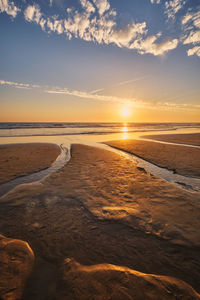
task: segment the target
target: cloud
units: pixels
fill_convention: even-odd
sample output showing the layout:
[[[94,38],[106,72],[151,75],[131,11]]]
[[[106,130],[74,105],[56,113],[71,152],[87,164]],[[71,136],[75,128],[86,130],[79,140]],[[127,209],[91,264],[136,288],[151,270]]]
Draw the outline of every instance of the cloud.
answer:
[[[47,29],[50,33],[52,31],[58,33],[58,34],[62,34],[64,32],[63,21],[61,20],[57,20],[54,16],[53,19],[48,18],[46,22],[45,21]],[[42,28],[41,24],[40,25]],[[43,27],[42,29],[44,30]]]
[[[21,83],[10,81],[0,80],[0,85],[14,88],[27,89],[39,89],[45,93],[50,94],[54,94],[61,95],[65,96],[66,95],[72,96],[83,99],[90,99],[96,101],[102,101],[118,103],[130,105],[134,105],[134,107],[138,106],[139,107],[143,107],[154,108],[156,105],[165,109],[184,109],[189,110],[187,109],[193,110],[200,109],[200,105],[192,104],[186,104],[184,103],[178,104],[175,102],[168,102],[150,101],[136,98],[132,98],[118,97],[110,95],[102,95],[104,94],[99,95],[98,92],[101,91],[103,92],[105,89],[98,90],[90,92],[77,90],[71,90],[67,88],[56,87],[36,85],[27,83]],[[140,78],[122,82],[121,84],[125,84],[129,82],[142,79],[142,77]]]
[[[40,11],[40,9],[38,5],[29,5],[24,12],[24,16],[27,21],[30,22],[34,22],[38,24],[39,24],[41,19],[42,15]]]
[[[198,31],[191,31],[187,37],[184,41],[183,44],[187,44],[194,43],[192,44],[200,43],[200,30],[196,30]]]
[[[168,102],[150,101],[133,98],[128,98],[112,96],[102,95],[97,94],[98,90],[92,92],[78,91],[77,90],[61,89],[58,88],[54,90],[45,90],[46,93],[51,94],[64,95],[68,95],[84,99],[89,99],[93,100],[111,102],[124,104],[136,107],[155,108],[155,105],[160,107],[161,108],[168,109],[189,110],[193,110],[200,109],[200,105],[183,103],[179,104],[175,102]]]
[[[178,12],[179,10],[183,8],[186,3],[186,0],[168,0],[164,2],[164,7],[165,11],[164,11],[168,18],[168,19],[172,19],[175,20],[175,16]],[[153,4],[161,4],[161,0],[151,0],[149,1]]]
[[[188,56],[195,55],[200,56],[200,11],[189,11],[182,19],[182,23],[184,34],[183,39],[182,37],[183,43],[184,45],[190,44],[194,46],[187,51]]]
[[[149,1],[153,4],[157,3],[155,4],[159,4],[161,0],[151,0]]]
[[[55,32],[58,34],[66,34],[69,39],[73,38],[79,38],[85,40],[85,41],[96,42],[100,44],[114,44],[120,47],[124,47],[130,49],[134,49],[140,53],[143,54],[149,53],[155,55],[161,55],[175,48],[178,43],[176,39],[167,39],[160,43],[156,42],[158,34],[147,37],[148,31],[146,22],[137,23],[132,22],[122,28],[119,28],[116,20],[117,14],[116,10],[112,9],[108,0],[85,0],[79,0],[82,7],[82,11],[70,8],[67,9],[67,16],[63,19],[59,19],[55,16],[47,17],[42,14],[38,5],[29,5],[24,12],[25,19],[30,22],[34,22],[40,25],[43,30],[49,32]]]
[[[186,26],[186,25],[190,24],[188,25],[195,27],[200,28],[200,11],[191,12],[191,11],[187,13],[182,19],[182,25]],[[187,30],[187,27],[186,28]]]
[[[1,12],[6,12],[7,14],[13,16],[11,17],[15,18],[17,14],[20,10],[19,8],[15,6],[14,2],[7,0],[0,0],[0,12],[3,13]]]
[[[155,55],[162,55],[171,50],[176,48],[178,44],[178,39],[168,39],[170,38],[165,39],[161,42],[156,42],[157,40],[160,36],[160,34],[157,34],[157,36],[149,36],[145,39],[139,40],[134,41],[134,42],[131,46],[132,49],[136,49],[138,50],[140,54],[144,54],[149,53]]]
[[[122,103],[127,103],[132,104],[137,102],[136,99],[126,98],[111,96],[104,95],[100,95],[96,93],[93,92],[93,93],[82,91],[73,90],[65,89],[59,89],[55,90],[46,90],[45,92],[49,94],[54,94],[67,95],[74,96],[79,98],[96,100],[99,101],[115,102]]]
[[[195,54],[200,57],[200,46],[196,46],[192,48],[187,51],[188,56],[194,55]]]
[[[93,0],[93,1],[97,8],[100,15],[101,16],[107,11],[110,9],[110,3],[106,0]]]
[[[0,80],[0,85],[10,87],[16,88],[27,89],[36,88],[40,88],[40,86],[38,85],[29,84],[25,83],[11,82],[13,81]]]
[[[90,14],[90,13],[94,13],[95,12],[95,8],[92,3],[87,0],[80,0],[82,6],[86,11],[87,12]]]
[[[135,40],[136,40],[147,33],[146,23],[144,22],[142,23],[134,23],[130,24],[126,27],[122,29],[117,30],[113,30],[113,31],[110,37],[109,42],[112,42],[116,44],[117,46],[122,47],[130,48],[131,50],[131,45],[134,39]]]
[[[18,83],[10,81],[0,80],[0,85],[3,85],[13,87],[21,87],[28,88],[31,86],[28,84],[22,83]]]
[[[170,1],[166,1],[165,4],[166,11],[165,12],[167,15],[169,19],[175,19],[175,16],[181,8],[185,5],[186,1],[184,0],[168,0]]]

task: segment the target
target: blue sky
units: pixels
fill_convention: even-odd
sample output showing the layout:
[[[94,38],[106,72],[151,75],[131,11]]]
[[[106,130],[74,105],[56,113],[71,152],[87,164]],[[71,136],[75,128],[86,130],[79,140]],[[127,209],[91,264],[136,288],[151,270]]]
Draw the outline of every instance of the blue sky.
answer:
[[[200,121],[200,4],[198,0],[86,0],[18,1],[0,0],[0,34],[1,38],[0,59],[0,121],[123,121],[120,113],[124,107],[128,107],[131,111],[128,121],[173,121]]]

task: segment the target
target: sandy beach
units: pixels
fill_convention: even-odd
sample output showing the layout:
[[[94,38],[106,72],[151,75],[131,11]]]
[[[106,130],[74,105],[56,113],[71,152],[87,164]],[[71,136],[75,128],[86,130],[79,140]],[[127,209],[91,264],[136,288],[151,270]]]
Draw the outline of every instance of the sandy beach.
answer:
[[[43,181],[29,185],[20,186],[0,199],[1,210],[0,215],[0,232],[7,237],[22,240],[28,242],[35,256],[35,266],[25,288],[23,299],[88,299],[95,289],[100,297],[95,299],[109,299],[111,290],[114,296],[110,299],[118,299],[116,295],[120,295],[121,299],[143,299],[139,292],[144,289],[146,299],[178,299],[199,299],[199,295],[194,292],[188,284],[199,293],[200,273],[200,263],[199,252],[200,246],[199,223],[200,206],[198,194],[187,192],[147,173],[132,162],[110,151],[82,145],[72,145],[72,156],[70,162],[57,172],[52,174]],[[145,279],[135,289],[131,288],[133,277]],[[153,276],[165,276],[158,280],[144,274],[154,274]],[[94,266],[91,270],[83,266]],[[121,266],[120,272],[115,271]],[[93,289],[87,283],[91,282]],[[157,142],[155,147],[160,147]],[[146,278],[150,278],[147,284]]]
[[[144,159],[160,167],[166,168],[172,171],[181,175],[192,176],[200,177],[200,148],[195,148],[179,145],[181,146],[167,144],[157,143],[152,141],[132,140],[120,140],[118,141],[114,141],[106,142],[106,144],[115,148],[134,154],[139,157]],[[159,139],[168,139],[164,135]],[[185,143],[187,143],[187,136],[185,136]],[[176,140],[174,137],[174,143]]]
[[[155,140],[167,142],[174,143],[187,144],[189,145],[200,146],[200,135],[199,133],[195,133],[191,134],[192,133],[188,134],[176,134],[158,135],[146,135],[145,138],[149,138]]]
[[[1,30],[0,64],[0,300],[200,300],[200,74],[200,1],[172,0],[121,1],[107,0],[58,0],[38,1],[0,0]]]
[[[60,149],[57,145],[53,144],[16,144],[14,145],[0,145],[0,184],[7,182],[15,178],[20,176],[24,176],[47,168],[54,162],[60,153]]]

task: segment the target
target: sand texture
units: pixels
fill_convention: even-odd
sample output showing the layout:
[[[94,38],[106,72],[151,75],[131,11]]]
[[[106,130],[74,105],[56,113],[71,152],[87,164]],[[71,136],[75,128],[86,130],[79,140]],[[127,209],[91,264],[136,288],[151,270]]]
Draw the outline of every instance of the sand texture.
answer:
[[[87,300],[89,299],[104,300],[108,299],[115,300],[168,300],[174,299],[187,300],[200,300],[200,295],[195,292],[190,286],[181,281],[171,277],[159,276],[137,272],[131,269],[108,264],[103,264],[88,266],[84,266],[71,259],[66,259],[64,266],[64,278],[63,282],[66,287],[61,289],[59,294],[56,299]]]
[[[52,144],[17,144],[13,145],[0,145],[0,184],[4,183],[13,179],[17,177],[27,175],[31,173],[39,171],[48,167],[55,161],[57,157],[60,153],[60,149],[59,146]]]
[[[21,239],[27,241],[35,253],[36,262],[34,271],[27,283],[23,299],[54,299],[58,293],[57,279],[66,292],[66,296],[69,291],[67,284],[62,278],[60,267],[67,257],[73,258],[82,265],[110,264],[118,266],[123,266],[144,273],[174,277],[182,280],[189,284],[198,292],[200,291],[200,243],[199,222],[200,209],[199,196],[177,188],[173,185],[144,172],[132,162],[112,152],[82,145],[72,145],[72,158],[67,165],[41,182],[30,185],[18,187],[0,199],[1,208],[0,213],[0,232],[6,236]],[[67,296],[63,297],[57,299],[68,299]]]
[[[149,135],[144,137],[147,138],[148,138],[160,141],[163,141],[173,143],[187,144],[189,145],[200,146],[200,133],[195,133],[191,134],[176,134],[158,135]]]
[[[31,249],[27,243],[20,240],[10,239],[0,234],[0,300],[17,300],[21,299],[24,289],[25,284],[28,277],[32,271],[34,260],[34,255]]]
[[[144,159],[160,167],[166,168],[172,171],[181,175],[200,177],[200,149],[184,146],[165,144],[148,141],[134,140],[121,140],[115,141],[106,142],[106,144],[115,148],[134,154],[139,157]]]

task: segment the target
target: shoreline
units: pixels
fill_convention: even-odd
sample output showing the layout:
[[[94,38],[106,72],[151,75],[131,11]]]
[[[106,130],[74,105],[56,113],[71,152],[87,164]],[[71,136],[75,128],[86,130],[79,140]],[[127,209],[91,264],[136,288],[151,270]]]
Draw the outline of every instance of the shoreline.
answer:
[[[138,157],[159,167],[167,169],[177,174],[190,177],[196,178],[200,178],[200,162],[198,158],[200,157],[200,149],[179,145],[159,143],[152,141],[138,140],[122,140],[105,142],[105,144],[112,147],[126,152],[130,154],[133,154]]]

